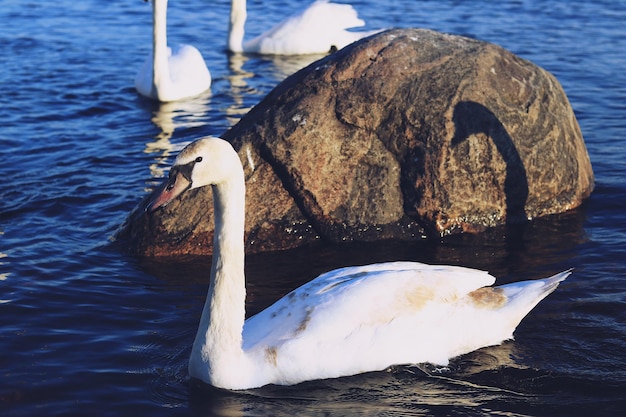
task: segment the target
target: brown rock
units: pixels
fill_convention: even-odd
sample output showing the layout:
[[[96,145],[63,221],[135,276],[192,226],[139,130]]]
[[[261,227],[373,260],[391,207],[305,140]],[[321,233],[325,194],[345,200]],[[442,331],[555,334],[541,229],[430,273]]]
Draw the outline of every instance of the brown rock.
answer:
[[[222,137],[232,142],[244,162],[247,178],[247,241],[249,252],[292,247],[321,237],[332,241],[412,238],[426,233],[445,234],[461,231],[479,231],[499,224],[524,222],[535,217],[566,211],[579,205],[593,190],[593,173],[578,124],[562,87],[551,74],[495,45],[466,38],[417,29],[390,30],[361,41],[314,63],[285,80]],[[210,206],[210,190],[184,194],[178,202],[148,218],[139,207],[122,230],[139,254],[158,255],[210,252],[212,230],[206,208]]]

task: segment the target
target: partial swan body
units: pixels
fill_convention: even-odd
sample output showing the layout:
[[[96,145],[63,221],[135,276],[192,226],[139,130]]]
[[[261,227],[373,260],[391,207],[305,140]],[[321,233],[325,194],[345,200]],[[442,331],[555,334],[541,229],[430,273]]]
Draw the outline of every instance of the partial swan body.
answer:
[[[217,138],[204,138],[187,145],[176,158],[167,183],[148,208],[150,213],[166,205],[186,190],[211,185],[214,197],[215,233],[209,290],[189,362],[189,375],[214,386],[233,390],[253,388],[269,384],[291,385],[308,380],[332,378],[385,369],[394,364],[430,363],[444,365],[453,357],[512,338],[516,326],[533,307],[554,290],[571,272],[566,271],[549,278],[491,287],[496,278],[485,272],[456,266],[430,265],[413,262],[394,262],[342,268],[325,273],[290,293],[265,310],[245,320],[244,234],[244,174],[238,155],[227,141]]]
[[[199,95],[208,89],[211,84],[211,75],[200,52],[194,47],[190,45],[179,45],[173,48],[167,47],[167,33],[166,28],[167,0],[152,0],[153,6],[153,47],[152,52],[142,66],[135,79],[135,87],[140,94],[149,98],[163,102],[175,101]]]
[[[249,53],[281,55],[325,54],[334,49],[340,49],[355,41],[379,31],[353,32],[346,29],[364,26],[364,21],[358,18],[357,13],[351,5],[331,3],[327,0],[317,0],[303,11],[287,18],[271,29],[253,39],[244,42],[244,28],[247,15],[246,0],[232,0],[229,25],[228,48],[231,52],[240,53],[244,52]]]

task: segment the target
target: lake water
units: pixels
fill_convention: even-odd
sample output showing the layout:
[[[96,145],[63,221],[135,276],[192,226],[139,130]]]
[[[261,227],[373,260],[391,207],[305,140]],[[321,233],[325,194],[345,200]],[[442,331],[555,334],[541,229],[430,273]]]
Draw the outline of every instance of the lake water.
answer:
[[[139,0],[66,0],[50,1],[0,0],[0,177],[4,180],[0,192],[0,415],[5,416],[45,415],[134,416],[502,415],[519,416],[623,415],[626,405],[626,12],[624,0],[443,0],[353,1],[369,28],[420,27],[477,38],[496,43],[552,72],[561,81],[578,118],[596,175],[596,189],[584,206],[567,214],[536,220],[517,230],[496,229],[478,236],[462,235],[431,241],[328,245],[248,257],[248,312],[252,314],[318,273],[338,266],[401,259],[462,265],[490,270],[501,283],[539,277],[573,267],[575,273],[520,324],[515,340],[452,360],[449,368],[404,367],[352,377],[234,393],[193,385],[187,378],[187,361],[206,291],[208,258],[167,262],[133,257],[112,236],[134,206],[158,183],[178,150],[197,136],[222,134],[287,75],[305,63],[295,59],[229,58],[224,49],[229,1],[171,0],[169,14],[170,43],[191,43],[201,50],[214,78],[210,93],[186,103],[160,105],[136,96],[133,78],[151,47],[150,6]],[[304,2],[295,0],[249,1],[249,33],[256,34]]]

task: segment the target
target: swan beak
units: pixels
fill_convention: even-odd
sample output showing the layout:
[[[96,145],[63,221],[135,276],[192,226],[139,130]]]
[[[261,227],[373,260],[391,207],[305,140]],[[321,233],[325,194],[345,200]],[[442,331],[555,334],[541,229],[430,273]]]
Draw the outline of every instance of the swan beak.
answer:
[[[155,199],[149,204],[146,210],[148,213],[152,213],[158,209],[165,206],[178,196],[191,187],[192,183],[185,175],[185,173],[178,170],[174,170],[170,173],[170,177],[164,187],[163,186]]]

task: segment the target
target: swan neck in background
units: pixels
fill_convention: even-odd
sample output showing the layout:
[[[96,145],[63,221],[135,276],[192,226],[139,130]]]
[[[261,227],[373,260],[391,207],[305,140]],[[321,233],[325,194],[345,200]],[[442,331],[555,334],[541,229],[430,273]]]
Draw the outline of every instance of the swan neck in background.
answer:
[[[167,44],[167,12],[168,0],[153,0],[153,79],[153,88],[156,96],[166,83],[169,83],[170,77],[168,63],[169,54]]]
[[[231,0],[231,7],[229,23],[228,38],[228,49],[232,52],[239,53],[243,52],[244,27],[247,17],[247,9],[246,0]]]

